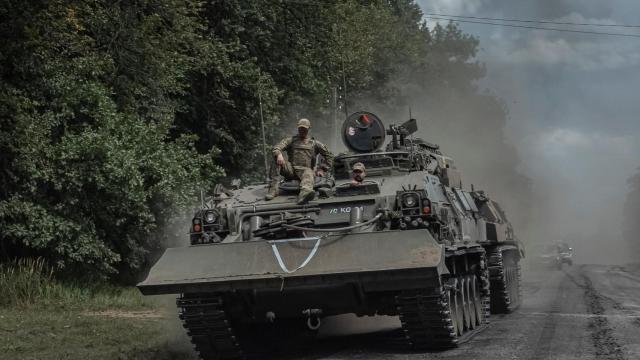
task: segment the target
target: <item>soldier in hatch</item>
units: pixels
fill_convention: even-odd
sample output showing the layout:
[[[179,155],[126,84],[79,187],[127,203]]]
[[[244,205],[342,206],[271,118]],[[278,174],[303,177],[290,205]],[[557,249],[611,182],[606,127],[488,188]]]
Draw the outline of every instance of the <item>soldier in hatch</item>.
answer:
[[[272,148],[275,162],[271,167],[270,174],[270,182],[268,192],[264,199],[271,200],[278,195],[279,174],[283,176],[287,179],[296,179],[300,180],[300,191],[297,200],[297,204],[304,204],[311,200],[315,197],[314,187],[315,179],[314,175],[320,176],[324,176],[324,171],[320,169],[314,174],[314,170],[316,155],[319,154],[323,156],[326,162],[329,172],[333,165],[333,155],[325,145],[309,136],[309,130],[311,126],[309,119],[300,119],[298,122],[298,134],[291,137],[285,138]],[[285,159],[283,155],[286,151],[288,159]]]
[[[363,182],[366,176],[366,169],[363,163],[359,162],[356,162],[352,167],[351,182],[351,186],[357,186],[362,185]]]

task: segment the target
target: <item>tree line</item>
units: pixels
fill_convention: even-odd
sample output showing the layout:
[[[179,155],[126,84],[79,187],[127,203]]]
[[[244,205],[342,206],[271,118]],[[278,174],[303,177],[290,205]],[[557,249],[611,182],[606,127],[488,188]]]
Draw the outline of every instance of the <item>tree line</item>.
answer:
[[[396,114],[417,101],[426,102],[445,120],[449,110],[461,107],[454,99],[463,99],[469,108],[463,126],[496,127],[499,134],[508,114],[498,98],[480,91],[475,83],[485,75],[484,66],[475,59],[480,42],[454,25],[428,27],[415,0],[329,0],[325,1],[157,0],[109,1],[35,0],[31,1],[3,0],[0,4],[0,141],[0,258],[43,257],[62,274],[131,281],[148,264],[149,254],[164,246],[177,227],[176,215],[193,203],[200,189],[211,189],[215,182],[234,177],[255,180],[263,173],[260,114],[261,106],[269,142],[276,141],[288,124],[303,114],[320,127],[330,124],[334,112],[375,105],[387,114]],[[509,146],[500,135],[486,147],[488,153],[509,153]],[[518,156],[498,162],[514,174]]]

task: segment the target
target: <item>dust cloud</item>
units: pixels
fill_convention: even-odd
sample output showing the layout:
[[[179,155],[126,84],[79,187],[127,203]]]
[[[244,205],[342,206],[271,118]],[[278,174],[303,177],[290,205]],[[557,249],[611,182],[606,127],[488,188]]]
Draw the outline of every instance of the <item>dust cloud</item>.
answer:
[[[163,337],[166,342],[164,346],[172,359],[197,359],[195,352],[179,317],[179,312],[176,303],[177,294],[170,294],[166,295],[158,295],[148,296],[149,300],[159,312],[161,316],[161,325],[163,332]],[[188,232],[191,225],[191,219],[196,210],[200,207],[200,203],[194,201],[192,206],[183,208],[159,227],[157,234],[158,243],[156,247],[150,250],[147,256],[147,262],[146,267],[140,277],[139,281],[142,281],[147,276],[151,266],[157,262],[166,248],[189,246],[189,237]],[[176,264],[176,266],[189,266],[189,264]]]
[[[157,295],[149,297],[159,310],[162,317],[161,324],[163,332],[163,338],[166,339],[165,347],[171,354],[173,359],[197,359],[195,352],[185,329],[182,324],[182,322],[179,318],[178,311],[176,305],[176,295]]]
[[[636,263],[640,263],[640,260],[637,260],[637,254],[640,254],[640,167],[639,172],[629,179],[628,183],[630,191],[629,192],[625,204],[624,236],[625,239],[629,245],[632,256],[635,254],[634,258]]]
[[[508,95],[496,90],[475,92],[416,92],[414,88],[405,99],[406,108],[388,107],[378,102],[359,99],[350,107],[352,111],[366,110],[379,115],[385,124],[399,124],[412,117],[418,120],[419,131],[415,136],[439,145],[444,153],[452,157],[462,174],[464,187],[484,190],[504,207],[527,251],[525,262],[534,264],[544,245],[550,242],[565,241],[575,249],[575,263],[608,264],[622,264],[630,261],[628,244],[623,241],[622,226],[624,200],[627,191],[616,158],[622,152],[631,151],[621,139],[608,139],[587,131],[576,133],[572,130],[547,128],[540,129],[522,124],[538,122],[542,115],[534,111],[527,112]],[[385,330],[400,326],[397,317],[358,318],[352,315],[327,318],[322,328],[322,335],[340,335]],[[338,129],[328,126],[317,126],[311,130],[313,136],[329,145],[336,154],[345,150],[338,135],[345,113],[338,116]],[[636,179],[635,200],[628,200],[627,228],[633,228],[634,234],[640,233],[640,228],[634,224],[640,223],[640,175]],[[329,117],[324,119],[313,119],[316,123],[333,124],[333,119]],[[295,121],[291,119],[291,132],[295,131]],[[605,144],[605,148],[592,146],[596,143]]]
[[[534,130],[521,124],[536,121],[541,114],[522,112],[521,108],[513,115],[506,101],[501,100],[501,95],[452,93],[444,94],[415,93],[406,101],[408,105],[403,111],[360,99],[358,110],[366,110],[378,114],[386,124],[401,123],[409,118],[409,113],[418,120],[419,132],[415,135],[439,145],[444,153],[453,157],[462,174],[465,188],[483,189],[504,207],[514,226],[518,237],[525,245],[529,258],[535,258],[548,242],[564,241],[574,248],[574,260],[578,263],[605,264],[623,264],[634,260],[629,254],[629,234],[623,235],[623,220],[626,216],[627,229],[640,218],[635,214],[625,214],[624,206],[627,189],[620,163],[615,159],[632,150],[625,138],[608,138],[596,132],[555,129]],[[325,127],[315,135],[331,145],[333,128]],[[338,151],[344,150],[341,143]]]
[[[480,38],[481,48],[477,58],[486,64],[487,73],[481,84],[501,97],[508,106],[510,116],[502,130],[506,139],[518,150],[520,163],[516,169],[531,180],[532,203],[530,207],[527,245],[532,251],[542,243],[553,241],[567,241],[575,250],[575,260],[580,263],[615,264],[637,261],[630,250],[636,241],[623,231],[632,221],[624,207],[630,187],[626,183],[640,164],[640,133],[636,92],[638,79],[637,43],[623,38],[477,25],[462,22],[462,30]],[[419,2],[425,12],[500,18],[619,24],[633,21],[637,2],[623,1],[614,3],[591,0],[582,1],[574,0],[523,2],[492,0],[476,3],[436,0]]]

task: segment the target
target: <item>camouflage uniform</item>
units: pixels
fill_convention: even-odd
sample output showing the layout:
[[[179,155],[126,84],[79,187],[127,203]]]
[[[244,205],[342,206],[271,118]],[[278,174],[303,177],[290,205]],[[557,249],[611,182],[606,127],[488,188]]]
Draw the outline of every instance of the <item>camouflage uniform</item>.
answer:
[[[329,169],[333,167],[333,155],[323,143],[309,137],[303,139],[296,135],[284,139],[273,147],[273,160],[270,171],[270,176],[271,180],[269,192],[272,199],[277,194],[277,190],[279,175],[283,176],[287,179],[296,179],[300,180],[300,197],[314,191],[315,174],[313,170],[316,154],[320,154],[324,157]],[[280,153],[287,153],[287,158],[283,166],[278,166],[275,160]]]

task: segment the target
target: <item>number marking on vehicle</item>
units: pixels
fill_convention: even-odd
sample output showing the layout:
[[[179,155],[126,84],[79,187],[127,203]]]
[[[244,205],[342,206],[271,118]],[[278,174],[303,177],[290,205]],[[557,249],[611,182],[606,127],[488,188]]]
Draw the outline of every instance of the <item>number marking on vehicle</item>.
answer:
[[[351,212],[351,207],[342,207],[340,208],[333,208],[329,210],[329,214],[347,214]]]

